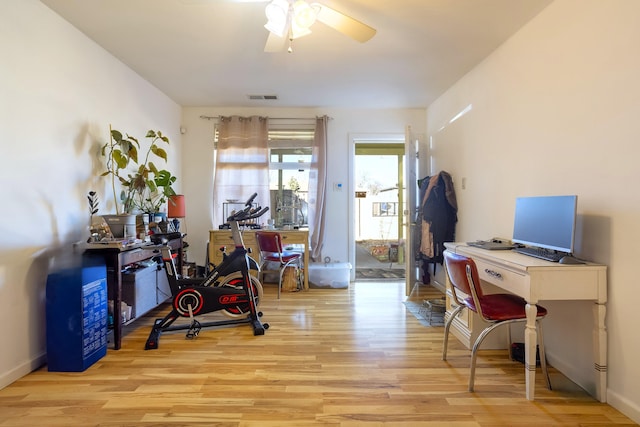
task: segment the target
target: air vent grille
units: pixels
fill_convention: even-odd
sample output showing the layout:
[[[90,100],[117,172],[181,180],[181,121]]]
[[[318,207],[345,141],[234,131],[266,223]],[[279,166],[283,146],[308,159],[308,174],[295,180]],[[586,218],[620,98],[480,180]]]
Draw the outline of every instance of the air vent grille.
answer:
[[[275,95],[248,95],[249,99],[252,100],[277,100],[279,96]]]

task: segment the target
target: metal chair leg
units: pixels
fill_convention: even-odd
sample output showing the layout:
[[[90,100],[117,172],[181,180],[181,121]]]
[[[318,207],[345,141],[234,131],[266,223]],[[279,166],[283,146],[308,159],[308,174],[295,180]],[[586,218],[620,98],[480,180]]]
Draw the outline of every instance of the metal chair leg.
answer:
[[[477,352],[485,338],[495,329],[500,326],[506,325],[510,328],[510,324],[525,321],[522,319],[516,319],[512,320],[509,320],[497,322],[492,324],[488,327],[483,330],[478,337],[475,342],[472,349],[471,362],[470,373],[469,386],[468,390],[471,392],[474,390],[475,372],[477,356]],[[507,335],[510,335],[510,330],[509,330]]]
[[[465,308],[464,306],[460,305],[453,310],[449,318],[445,324],[443,347],[443,349],[442,360],[446,360],[448,343],[448,339],[450,327],[453,320],[458,314],[461,310]]]
[[[488,327],[483,330],[478,337],[475,342],[472,348],[470,374],[468,389],[471,393],[474,389],[475,372],[477,356],[477,351],[483,341],[489,333],[499,326],[502,326],[503,324],[507,324],[507,322],[498,322],[500,323],[495,323]]]
[[[286,266],[282,266],[282,264],[279,269],[279,278],[278,291],[277,298],[280,299],[281,293],[282,284],[283,280],[283,276],[285,271]]]

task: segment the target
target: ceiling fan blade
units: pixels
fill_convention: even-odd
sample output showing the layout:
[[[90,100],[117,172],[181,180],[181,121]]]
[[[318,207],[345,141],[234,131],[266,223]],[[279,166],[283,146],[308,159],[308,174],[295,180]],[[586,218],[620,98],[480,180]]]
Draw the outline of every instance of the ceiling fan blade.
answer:
[[[318,3],[313,3],[313,6],[318,8],[317,20],[330,27],[362,43],[363,43],[369,40],[376,34],[377,30],[355,19],[329,7]]]
[[[279,36],[269,31],[269,35],[266,42],[265,46],[264,51],[268,53],[277,53],[283,51],[286,44],[287,38]]]
[[[178,0],[180,3],[191,6],[192,5],[202,5],[226,3],[265,3],[270,0]]]

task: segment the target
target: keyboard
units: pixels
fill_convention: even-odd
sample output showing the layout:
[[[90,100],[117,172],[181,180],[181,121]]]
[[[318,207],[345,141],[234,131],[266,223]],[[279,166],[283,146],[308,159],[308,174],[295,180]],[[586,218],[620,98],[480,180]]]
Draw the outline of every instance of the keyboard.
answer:
[[[513,249],[513,250],[519,253],[552,262],[559,262],[561,258],[565,256],[566,254],[553,251],[547,249],[531,247],[517,247]]]

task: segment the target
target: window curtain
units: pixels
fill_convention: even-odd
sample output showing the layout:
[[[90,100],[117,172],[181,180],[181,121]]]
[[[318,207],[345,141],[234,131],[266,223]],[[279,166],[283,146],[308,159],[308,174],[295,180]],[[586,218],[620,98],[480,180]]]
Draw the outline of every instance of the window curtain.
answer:
[[[254,201],[262,206],[268,206],[270,200],[268,162],[268,118],[255,116],[249,117],[232,116],[230,117],[220,117],[218,125],[218,140],[215,158],[213,208],[214,224],[218,225],[226,223],[226,218],[223,218],[223,203],[228,200],[237,200],[244,203],[253,193],[259,194]]]
[[[322,250],[324,241],[325,217],[326,179],[327,126],[328,120],[328,116],[316,117],[315,133],[312,150],[311,166],[309,176],[309,217],[308,221],[310,228],[310,258],[314,261],[322,261]]]

